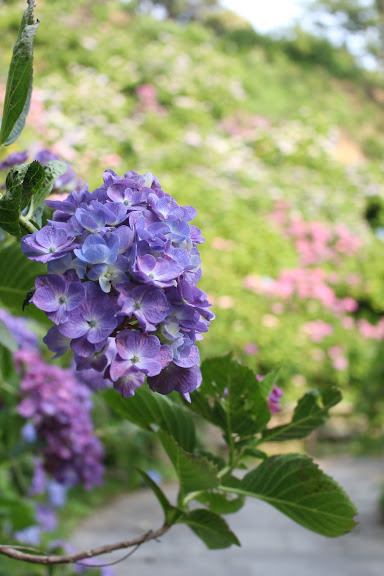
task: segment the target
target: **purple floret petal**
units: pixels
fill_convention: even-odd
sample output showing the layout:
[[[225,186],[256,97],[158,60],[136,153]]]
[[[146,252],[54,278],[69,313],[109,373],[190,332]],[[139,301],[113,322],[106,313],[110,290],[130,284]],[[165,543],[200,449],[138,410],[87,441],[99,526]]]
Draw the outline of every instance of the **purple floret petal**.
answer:
[[[118,379],[113,385],[116,391],[120,393],[123,398],[128,398],[134,396],[135,390],[142,386],[145,380],[145,374],[139,371],[135,371],[128,374]]]
[[[62,334],[58,331],[58,327],[55,325],[50,328],[47,333],[43,339],[44,342],[50,351],[55,352],[53,359],[55,359],[63,355],[70,349],[70,345],[71,339]]]
[[[201,385],[202,378],[200,368],[196,365],[190,368],[182,368],[172,363],[162,370],[160,374],[154,377],[148,377],[147,379],[150,389],[161,394],[166,395],[170,394],[174,390],[182,394],[189,394]]]

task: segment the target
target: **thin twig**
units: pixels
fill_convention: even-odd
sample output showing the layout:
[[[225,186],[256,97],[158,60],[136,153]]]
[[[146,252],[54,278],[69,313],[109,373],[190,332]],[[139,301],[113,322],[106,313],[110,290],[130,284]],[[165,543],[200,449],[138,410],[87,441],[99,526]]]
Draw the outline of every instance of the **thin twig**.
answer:
[[[80,561],[76,563],[77,565],[88,568],[101,568],[108,567],[119,564],[120,563],[124,561],[135,553],[139,548],[142,544],[139,544],[135,546],[135,547],[122,557],[114,561],[108,562],[110,563],[96,564],[91,564]]]
[[[164,524],[162,527],[155,531],[151,531],[141,536],[131,540],[123,541],[112,544],[100,546],[91,550],[65,555],[35,554],[31,554],[25,553],[19,550],[19,546],[4,545],[0,545],[0,554],[18,560],[34,564],[50,565],[75,563],[80,561],[111,552],[132,547],[136,547],[150,540],[156,540],[170,529],[169,525]]]
[[[142,542],[136,545],[135,547],[122,557],[114,561],[108,562],[110,563],[100,564],[88,564],[82,561],[77,562],[78,565],[90,568],[101,568],[116,565],[124,561],[131,556],[139,549],[141,545],[148,541],[149,537],[152,533],[152,531],[148,531],[150,532],[147,532],[145,540]],[[159,540],[155,541],[159,542]]]

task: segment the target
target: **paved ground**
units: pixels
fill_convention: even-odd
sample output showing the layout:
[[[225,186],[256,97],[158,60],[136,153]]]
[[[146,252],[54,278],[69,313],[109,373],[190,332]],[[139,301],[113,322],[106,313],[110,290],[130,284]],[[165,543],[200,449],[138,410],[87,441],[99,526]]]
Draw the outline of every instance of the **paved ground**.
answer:
[[[340,482],[352,498],[359,509],[359,525],[353,533],[337,539],[330,539],[313,534],[293,522],[265,503],[249,499],[243,509],[235,515],[227,516],[228,522],[243,544],[241,548],[234,547],[221,551],[210,551],[184,526],[177,526],[161,538],[161,542],[151,542],[144,545],[131,557],[114,568],[117,576],[221,576],[384,576],[384,526],[380,525],[377,504],[380,485],[384,482],[384,460],[340,459],[321,461],[322,468]],[[162,515],[156,500],[149,490],[144,490],[119,499],[84,522],[71,539],[78,550],[139,535],[147,530],[161,525]],[[167,486],[166,491],[171,498],[175,492],[174,486]],[[116,553],[108,559],[120,558],[124,553]]]

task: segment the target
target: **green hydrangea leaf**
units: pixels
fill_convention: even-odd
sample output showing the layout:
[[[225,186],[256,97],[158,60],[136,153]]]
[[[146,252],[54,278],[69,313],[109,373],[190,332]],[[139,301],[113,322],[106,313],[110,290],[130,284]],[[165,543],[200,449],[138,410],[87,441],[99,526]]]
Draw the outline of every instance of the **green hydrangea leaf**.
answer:
[[[257,433],[264,429],[270,418],[270,414],[264,389],[252,371],[238,362],[229,355],[222,357],[205,360],[201,367],[203,378],[203,385],[193,393],[193,399],[190,408],[223,430],[225,439],[228,443],[230,436],[235,435],[241,440],[251,438]]]
[[[35,6],[34,0],[28,0],[28,7],[23,15],[10,66],[8,75],[1,127],[0,132],[0,144],[10,145],[17,139],[23,129],[29,109],[32,89],[33,71],[33,49],[34,39],[39,23],[34,21],[33,11]]]
[[[313,390],[308,392],[299,400],[290,423],[266,430],[263,434],[263,441],[279,441],[303,438],[309,435],[316,428],[324,424],[329,417],[329,410],[335,405],[341,401],[342,397],[341,392],[335,388],[331,388],[321,393],[317,390]]]
[[[156,431],[160,429],[171,434],[182,447],[189,451],[194,449],[196,440],[195,433],[195,428],[191,418],[182,405],[174,402],[168,398],[144,388],[137,389],[133,398],[124,398],[114,390],[107,391],[104,395],[105,400],[110,407],[122,416],[138,426],[147,430]]]
[[[255,469],[250,471],[242,480],[226,478],[226,485],[223,489],[236,494],[258,498],[270,504],[299,524],[313,531],[325,536],[334,537],[340,536],[352,530],[356,524],[354,520],[357,510],[344,491],[332,478],[327,475],[308,457],[297,454],[286,454],[272,457],[262,463]]]
[[[172,436],[165,432],[159,430],[158,435],[166,452],[174,467],[180,482],[181,492],[185,494],[191,492],[216,488],[219,484],[219,480],[217,476],[218,471],[215,465],[205,458],[186,451],[178,444]]]
[[[33,506],[31,502],[24,501],[11,495],[4,495],[0,497],[0,516],[3,516],[10,521],[14,530],[21,530],[35,523],[35,515]]]
[[[68,166],[65,162],[59,161],[51,161],[46,163],[44,167],[45,175],[42,185],[39,190],[34,193],[32,197],[30,213],[34,215],[39,208],[51,192],[56,179],[66,172]]]
[[[234,498],[229,495],[224,493],[214,492],[204,492],[198,495],[194,498],[207,507],[212,511],[218,514],[231,514],[235,513],[241,509],[244,505],[245,501],[245,497],[241,496]]]
[[[138,468],[136,468],[149,488],[152,490],[160,504],[164,512],[165,520],[167,522],[169,515],[173,508],[168,499],[164,493],[158,485],[152,479],[146,472]]]
[[[28,306],[23,314],[22,307],[27,292],[34,284],[35,277],[46,272],[46,266],[33,261],[28,260],[21,251],[18,243],[13,241],[0,247],[0,304],[5,306],[11,313],[17,316],[21,315],[30,317],[46,324],[49,323],[45,314],[34,306]]]
[[[230,529],[228,525],[222,517],[215,513],[204,509],[197,509],[186,513],[177,520],[177,522],[187,524],[190,528],[206,545],[210,549],[222,549],[230,547],[232,545],[240,546],[240,542],[234,533]]]

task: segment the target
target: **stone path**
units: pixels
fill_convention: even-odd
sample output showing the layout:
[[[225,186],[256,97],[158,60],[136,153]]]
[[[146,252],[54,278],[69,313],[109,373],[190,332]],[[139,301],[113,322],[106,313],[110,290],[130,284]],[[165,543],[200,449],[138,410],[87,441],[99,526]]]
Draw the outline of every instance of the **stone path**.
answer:
[[[321,461],[322,469],[330,474],[344,487],[359,509],[359,525],[354,532],[338,539],[330,539],[314,534],[299,526],[262,501],[248,499],[246,505],[239,513],[225,517],[242,544],[241,548],[234,547],[221,551],[210,551],[184,526],[173,527],[159,542],[151,542],[144,545],[128,559],[114,567],[117,576],[225,576],[384,576],[384,526],[380,525],[377,503],[381,485],[384,481],[384,459],[340,459]],[[137,536],[151,528],[160,527],[162,520],[161,510],[150,490],[144,489],[113,502],[82,523],[73,536],[72,543],[79,549],[87,549],[93,546]],[[167,486],[165,490],[173,502],[175,494],[175,486]],[[119,552],[103,558],[107,560],[121,558],[125,553]]]

